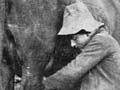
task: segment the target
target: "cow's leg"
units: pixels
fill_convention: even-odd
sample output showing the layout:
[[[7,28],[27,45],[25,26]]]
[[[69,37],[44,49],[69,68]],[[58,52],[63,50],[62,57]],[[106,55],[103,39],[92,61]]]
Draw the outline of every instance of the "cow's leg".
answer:
[[[14,90],[13,79],[14,81],[11,71],[8,69],[10,68],[2,63],[0,63],[0,90]]]
[[[5,9],[5,0],[0,0],[0,90],[14,90],[13,85],[13,78],[12,80],[13,75],[9,67],[10,66],[6,64],[6,60],[7,61],[4,57],[3,54],[3,50],[4,42],[3,44],[4,38],[3,40],[4,36],[3,38],[4,34],[3,31],[4,33],[4,28],[5,24],[4,26],[5,22],[4,24],[5,20],[5,12],[6,14]]]

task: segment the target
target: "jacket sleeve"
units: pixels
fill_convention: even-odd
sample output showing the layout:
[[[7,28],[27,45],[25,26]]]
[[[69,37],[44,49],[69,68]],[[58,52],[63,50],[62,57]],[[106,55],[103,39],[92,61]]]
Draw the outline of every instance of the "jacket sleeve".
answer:
[[[81,53],[73,60],[69,63],[68,64],[68,65],[64,67],[60,70],[58,71],[54,74],[50,76],[44,81],[43,82],[46,88],[48,88],[48,90],[55,89],[66,90],[73,87],[73,86],[77,81],[81,79],[83,75],[85,75],[88,71],[96,66],[99,62],[103,60],[103,59],[107,54],[108,50],[108,46],[105,44],[107,43],[105,39],[101,38],[96,38],[98,39],[94,39],[89,42],[84,48],[83,50],[82,48],[82,53]]]

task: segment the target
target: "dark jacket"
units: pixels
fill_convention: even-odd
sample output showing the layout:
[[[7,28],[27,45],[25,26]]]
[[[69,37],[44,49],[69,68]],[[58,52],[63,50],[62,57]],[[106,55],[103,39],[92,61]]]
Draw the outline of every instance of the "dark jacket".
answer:
[[[120,47],[116,40],[110,35],[105,31],[102,31],[93,36],[86,46],[82,49],[82,53],[81,53],[73,60],[66,66],[61,69],[54,74],[50,76],[45,80],[43,82],[44,86],[45,84],[46,89],[51,90],[55,89],[56,90],[95,90],[120,90]]]

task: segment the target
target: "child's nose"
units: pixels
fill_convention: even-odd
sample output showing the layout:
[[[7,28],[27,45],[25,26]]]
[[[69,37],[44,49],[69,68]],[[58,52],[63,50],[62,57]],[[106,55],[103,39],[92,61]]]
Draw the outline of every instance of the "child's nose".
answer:
[[[72,47],[76,46],[76,42],[73,40],[71,40],[71,47]]]

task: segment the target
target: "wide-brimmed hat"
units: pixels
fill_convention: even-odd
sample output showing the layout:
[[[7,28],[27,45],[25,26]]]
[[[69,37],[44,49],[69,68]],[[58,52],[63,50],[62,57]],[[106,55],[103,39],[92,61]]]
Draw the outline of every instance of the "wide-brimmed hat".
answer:
[[[100,22],[99,22],[96,20],[94,18],[90,12],[87,7],[84,3],[79,1],[80,2],[77,2],[67,6],[66,7],[64,11],[64,15],[62,28],[61,29],[58,34],[59,35],[64,35],[75,34],[81,30],[83,30],[83,29],[89,32],[92,32],[101,26],[105,24]]]

